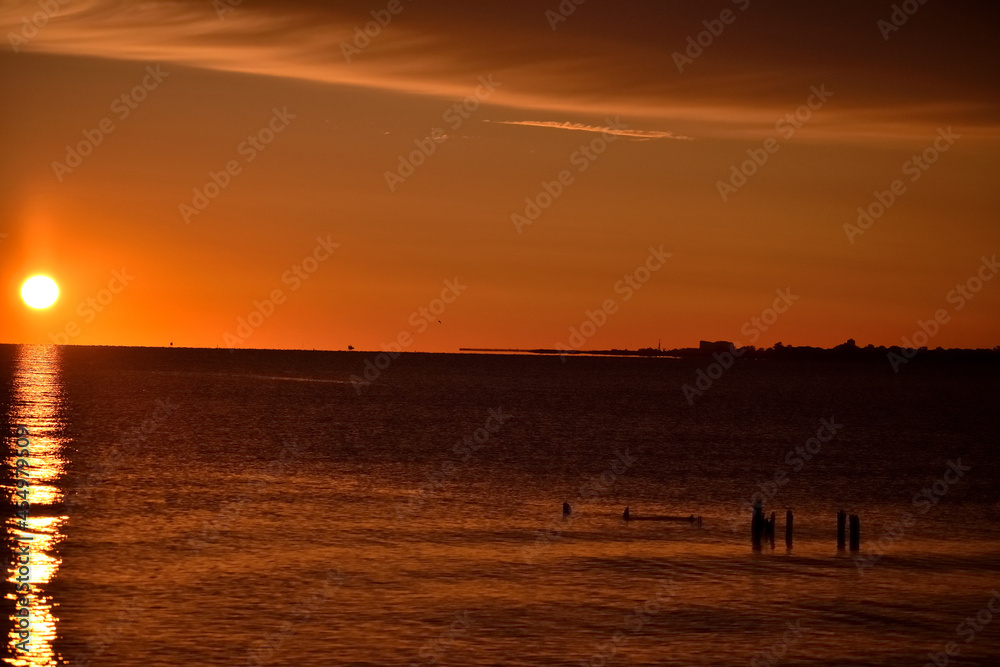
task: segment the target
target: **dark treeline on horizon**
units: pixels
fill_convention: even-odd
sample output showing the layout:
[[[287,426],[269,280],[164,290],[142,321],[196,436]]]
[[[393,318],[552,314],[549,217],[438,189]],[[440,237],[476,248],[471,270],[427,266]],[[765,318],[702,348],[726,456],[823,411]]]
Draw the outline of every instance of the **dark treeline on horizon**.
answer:
[[[890,361],[895,367],[917,358],[938,361],[962,361],[981,362],[1000,361],[1000,347],[968,349],[962,348],[882,346],[868,345],[860,348],[852,338],[844,343],[831,348],[783,345],[780,341],[771,347],[738,346],[728,341],[702,341],[699,347],[664,349],[656,348],[591,350],[539,349],[510,350],[461,348],[466,352],[516,352],[540,354],[579,355],[605,355],[682,358],[710,358],[716,355],[730,354],[739,359],[770,359],[793,360],[818,359],[860,361]]]

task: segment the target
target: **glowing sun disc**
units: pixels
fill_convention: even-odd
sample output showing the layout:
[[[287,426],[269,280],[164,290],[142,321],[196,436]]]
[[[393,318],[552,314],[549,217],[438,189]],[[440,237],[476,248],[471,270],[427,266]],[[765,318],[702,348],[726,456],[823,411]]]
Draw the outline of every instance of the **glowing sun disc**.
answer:
[[[59,293],[58,285],[49,277],[42,275],[37,275],[28,279],[23,285],[21,291],[21,295],[25,303],[29,306],[36,309],[41,309],[48,308],[57,300]]]

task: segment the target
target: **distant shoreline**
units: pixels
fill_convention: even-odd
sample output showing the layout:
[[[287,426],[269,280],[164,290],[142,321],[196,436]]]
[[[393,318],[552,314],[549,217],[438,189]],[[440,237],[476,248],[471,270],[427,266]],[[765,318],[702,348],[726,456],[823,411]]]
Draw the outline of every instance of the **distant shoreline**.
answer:
[[[591,357],[655,358],[681,360],[711,360],[731,355],[738,360],[799,360],[872,361],[885,362],[889,355],[937,361],[1000,362],[1000,346],[992,348],[904,348],[900,346],[855,346],[850,342],[831,348],[824,348],[809,346],[787,346],[780,343],[771,348],[737,347],[730,344],[715,343],[696,348],[675,348],[671,349],[643,348],[635,350],[614,348],[603,350],[563,350],[548,348],[482,348],[462,347],[455,351],[429,351],[411,350],[395,353],[403,355],[417,354],[464,355],[486,354],[495,355]],[[148,350],[225,351],[235,353],[266,352],[307,352],[361,355],[378,354],[385,351],[377,349],[258,348],[196,347],[179,346],[71,344],[55,347]],[[0,348],[34,344],[28,343],[0,343]]]
[[[849,361],[885,361],[889,355],[897,355],[909,359],[917,356],[935,360],[978,361],[1000,361],[1000,346],[992,348],[906,348],[899,346],[858,346],[852,341],[830,348],[807,346],[787,346],[779,343],[769,348],[757,348],[753,346],[739,347],[727,342],[703,343],[700,347],[664,349],[657,348],[592,350],[564,350],[544,348],[530,349],[492,348],[459,348],[460,353],[500,353],[534,355],[644,357],[680,359],[712,359],[718,356],[730,355],[739,359],[826,360]]]

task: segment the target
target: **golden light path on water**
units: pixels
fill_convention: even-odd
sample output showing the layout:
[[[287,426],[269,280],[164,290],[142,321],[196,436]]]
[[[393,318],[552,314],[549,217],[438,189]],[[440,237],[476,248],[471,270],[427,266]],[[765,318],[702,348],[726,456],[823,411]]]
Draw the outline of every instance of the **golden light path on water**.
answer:
[[[61,528],[68,517],[55,515],[54,509],[62,500],[62,493],[54,484],[64,472],[63,447],[63,392],[60,375],[60,350],[54,346],[21,346],[16,359],[9,422],[16,427],[24,427],[27,431],[27,446],[23,439],[10,438],[5,462],[11,471],[12,484],[8,492],[8,501],[18,509],[8,518],[11,550],[7,568],[7,580],[13,584],[7,598],[15,600],[15,615],[10,618],[8,635],[9,655],[5,663],[22,666],[53,666],[59,664],[53,646],[56,635],[55,602],[46,589],[58,570],[61,561],[55,554],[55,548],[63,538]],[[28,629],[20,628],[24,619],[16,614],[25,603],[28,611]],[[23,551],[26,547],[28,551],[27,575],[14,562],[25,557]],[[19,459],[26,459],[29,465],[22,471],[28,475],[20,478],[17,468]],[[25,499],[28,503],[27,513],[17,516]],[[26,583],[30,590],[17,593],[17,586]],[[23,479],[26,485],[18,488],[17,479]],[[24,645],[23,631],[30,633]],[[24,448],[28,450],[27,456],[22,456]]]

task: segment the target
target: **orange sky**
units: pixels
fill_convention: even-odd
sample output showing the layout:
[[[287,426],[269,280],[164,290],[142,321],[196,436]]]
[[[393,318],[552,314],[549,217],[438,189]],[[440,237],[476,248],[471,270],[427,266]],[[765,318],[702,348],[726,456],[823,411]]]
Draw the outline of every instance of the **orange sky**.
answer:
[[[996,188],[1000,135],[995,38],[1000,10],[981,2],[927,3],[885,38],[877,22],[891,19],[891,4],[850,2],[821,7],[752,2],[586,3],[551,29],[558,2],[404,2],[365,47],[344,53],[356,32],[391,3],[244,2],[219,16],[210,2],[71,1],[47,18],[38,2],[14,2],[0,8],[4,121],[0,128],[0,342],[264,347],[373,350],[410,332],[409,351],[455,351],[459,347],[550,347],[562,342],[609,299],[615,307],[582,348],[694,345],[702,338],[749,342],[746,325],[774,304],[776,290],[788,289],[799,298],[752,342],[830,346],[852,337],[862,344],[897,344],[941,308],[950,315],[930,346],[992,347],[1000,342],[1000,281],[988,280],[959,310],[952,290],[1000,250]],[[31,311],[19,299],[20,284],[33,273],[51,274],[63,291],[49,311]],[[896,202],[861,235],[844,229],[897,180]],[[511,220],[562,174],[559,195],[530,225]],[[671,254],[638,290],[618,282],[646,264],[652,246]],[[752,156],[767,158],[743,184],[720,195],[719,183]],[[230,165],[218,194],[194,215],[195,194]],[[412,174],[400,181],[399,162],[431,134]],[[676,53],[700,36],[707,46],[678,72]],[[65,147],[101,140],[70,169]],[[251,329],[236,328],[257,306],[270,314]],[[463,287],[449,303],[435,302],[455,280]],[[923,169],[911,159],[925,152],[936,161]],[[115,271],[129,275],[123,288],[111,282]],[[26,30],[23,16],[44,25]],[[277,289],[281,304],[265,304]]]

